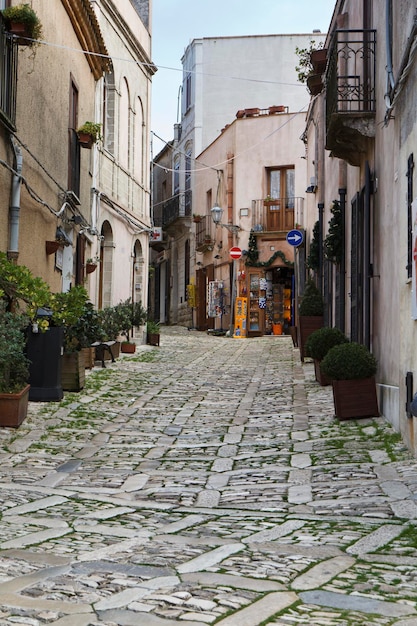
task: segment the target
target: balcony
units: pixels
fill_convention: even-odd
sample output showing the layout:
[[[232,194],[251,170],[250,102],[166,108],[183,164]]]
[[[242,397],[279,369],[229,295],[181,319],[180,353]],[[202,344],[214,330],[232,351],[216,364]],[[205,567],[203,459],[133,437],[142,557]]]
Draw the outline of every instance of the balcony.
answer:
[[[334,156],[342,159],[355,166],[359,166],[361,161],[361,155],[369,149],[369,142],[375,137],[375,118],[376,102],[375,79],[376,71],[375,67],[376,35],[376,30],[336,30],[333,35],[332,41],[329,51],[329,57],[326,75],[326,149],[330,150]]]
[[[161,226],[166,229],[179,219],[191,217],[192,203],[191,201],[192,197],[191,189],[172,197],[167,200],[160,203],[155,207],[155,213],[154,220],[156,226]]]
[[[1,55],[0,66],[0,116],[10,130],[15,130],[16,99],[18,46],[8,34],[5,30],[3,19],[1,17],[0,22],[0,51]]]
[[[288,197],[284,198],[271,200],[252,200],[252,224],[251,228],[256,232],[280,232],[285,233],[294,228],[295,224],[303,224],[303,204],[304,198],[298,197]]]
[[[212,237],[210,228],[212,224],[211,216],[203,216],[201,220],[196,224],[196,239],[195,243],[196,247],[196,251],[202,253],[213,250],[214,244],[214,238]]]

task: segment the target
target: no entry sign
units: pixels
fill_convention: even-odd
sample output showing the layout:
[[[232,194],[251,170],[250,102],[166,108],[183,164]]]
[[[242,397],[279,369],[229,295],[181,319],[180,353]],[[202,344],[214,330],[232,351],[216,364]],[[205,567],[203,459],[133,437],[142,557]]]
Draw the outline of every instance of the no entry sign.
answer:
[[[238,247],[232,247],[229,252],[231,258],[235,260],[241,259],[240,258],[242,254],[242,250]]]

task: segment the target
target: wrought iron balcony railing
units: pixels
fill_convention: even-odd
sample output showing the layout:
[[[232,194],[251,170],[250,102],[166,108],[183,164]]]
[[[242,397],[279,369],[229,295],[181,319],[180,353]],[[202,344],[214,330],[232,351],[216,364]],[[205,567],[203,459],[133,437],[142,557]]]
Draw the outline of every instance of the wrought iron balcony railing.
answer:
[[[188,191],[178,194],[159,204],[155,209],[154,221],[156,226],[161,226],[165,228],[179,218],[190,217],[192,210],[192,193],[190,189]]]
[[[213,225],[211,218],[211,216],[202,216],[201,220],[196,223],[196,241],[195,243],[197,252],[203,252],[208,251],[213,249],[214,244],[214,240],[210,230]]]
[[[303,203],[304,199],[301,197],[287,197],[283,198],[270,200],[252,200],[252,229],[259,232],[286,231],[293,229],[296,224],[303,224]]]
[[[334,32],[328,56],[329,57],[326,75],[326,82],[327,118],[333,113],[374,113],[376,109],[376,94],[375,87],[376,65],[376,31],[368,28],[363,30],[338,30]]]

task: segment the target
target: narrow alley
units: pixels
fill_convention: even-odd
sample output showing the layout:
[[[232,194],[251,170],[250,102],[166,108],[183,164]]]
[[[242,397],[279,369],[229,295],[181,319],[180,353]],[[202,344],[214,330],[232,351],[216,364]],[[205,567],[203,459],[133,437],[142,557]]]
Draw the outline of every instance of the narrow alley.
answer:
[[[157,626],[217,624],[224,626],[298,625],[319,626],[417,626],[417,465],[398,436],[382,418],[337,422],[333,415],[332,389],[315,383],[313,363],[302,361],[288,336],[234,340],[176,327],[162,329],[160,348],[140,346],[135,355],[124,356],[105,368],[95,367],[88,375],[86,388],[80,393],[67,393],[61,403],[30,403],[29,417],[18,430],[0,430],[1,545],[0,560],[0,625],[115,626]]]

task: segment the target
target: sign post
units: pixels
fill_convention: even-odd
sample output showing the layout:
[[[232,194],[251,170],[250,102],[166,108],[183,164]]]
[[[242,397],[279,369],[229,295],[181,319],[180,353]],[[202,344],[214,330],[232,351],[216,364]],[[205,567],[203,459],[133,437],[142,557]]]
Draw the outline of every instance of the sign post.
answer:
[[[233,260],[233,270],[231,290],[230,318],[230,324],[229,333],[232,338],[234,334],[234,321],[236,290],[236,261],[241,258],[242,252],[240,248],[234,245],[229,251],[230,256]]]

